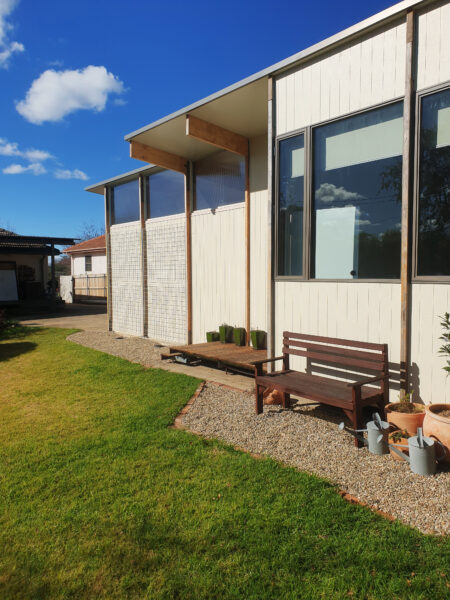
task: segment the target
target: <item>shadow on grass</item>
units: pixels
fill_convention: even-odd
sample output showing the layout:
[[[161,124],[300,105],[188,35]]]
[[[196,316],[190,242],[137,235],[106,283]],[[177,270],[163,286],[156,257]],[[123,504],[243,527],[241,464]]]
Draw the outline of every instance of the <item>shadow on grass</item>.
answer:
[[[13,339],[22,339],[31,335],[40,329],[39,327],[35,327],[23,326],[15,323],[6,327],[7,328],[0,329],[0,341],[8,340]]]
[[[11,359],[26,353],[34,350],[37,348],[37,344],[32,342],[15,342],[17,343],[2,344],[0,347],[0,362],[5,362]]]

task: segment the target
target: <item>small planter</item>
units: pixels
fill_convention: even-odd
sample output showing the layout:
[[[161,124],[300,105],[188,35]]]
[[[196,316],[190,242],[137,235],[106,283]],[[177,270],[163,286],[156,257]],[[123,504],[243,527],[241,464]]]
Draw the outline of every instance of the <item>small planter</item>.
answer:
[[[261,350],[266,348],[266,332],[261,330],[252,330],[250,334],[251,336],[251,342],[253,347],[258,350]]]
[[[411,404],[421,411],[419,412],[408,413],[397,410],[399,403],[390,403],[385,406],[385,410],[387,421],[396,428],[407,431],[410,436],[416,435],[418,427],[422,427],[425,415],[424,406],[416,403]]]
[[[215,342],[219,341],[219,332],[215,331],[211,331],[206,333],[207,342]]]
[[[438,440],[445,447],[445,456],[442,460],[450,464],[450,404],[433,404],[425,407],[425,417],[423,427],[424,435]]]
[[[233,333],[234,343],[238,346],[245,346],[246,340],[246,331],[244,328],[239,327],[235,328],[234,327]]]
[[[233,342],[233,327],[224,324],[219,327],[219,330],[220,342],[225,343],[229,343]]]

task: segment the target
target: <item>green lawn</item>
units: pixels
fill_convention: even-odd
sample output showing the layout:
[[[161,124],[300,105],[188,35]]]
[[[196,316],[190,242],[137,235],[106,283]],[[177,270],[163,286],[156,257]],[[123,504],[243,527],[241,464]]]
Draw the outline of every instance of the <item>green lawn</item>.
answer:
[[[0,342],[0,598],[46,599],[149,598],[185,599],[218,598],[387,599],[402,598],[445,599],[450,591],[444,572],[449,563],[449,540],[425,536],[398,523],[390,523],[367,509],[346,503],[327,482],[282,466],[271,459],[257,460],[221,443],[208,441],[168,427],[200,383],[196,379],[160,370],[147,370],[137,365],[65,341],[68,330],[22,330]]]

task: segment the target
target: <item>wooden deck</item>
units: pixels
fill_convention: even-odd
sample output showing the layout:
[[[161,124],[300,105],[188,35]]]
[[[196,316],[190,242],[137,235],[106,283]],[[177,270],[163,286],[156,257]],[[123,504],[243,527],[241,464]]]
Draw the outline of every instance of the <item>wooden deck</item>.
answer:
[[[244,372],[249,375],[254,375],[254,370],[253,361],[262,360],[267,358],[267,350],[257,350],[248,346],[237,346],[233,343],[209,342],[205,343],[179,346],[169,346],[170,354],[165,354],[160,357],[163,359],[171,358],[171,355],[182,355],[199,359],[209,363],[215,363],[215,366],[240,372]]]

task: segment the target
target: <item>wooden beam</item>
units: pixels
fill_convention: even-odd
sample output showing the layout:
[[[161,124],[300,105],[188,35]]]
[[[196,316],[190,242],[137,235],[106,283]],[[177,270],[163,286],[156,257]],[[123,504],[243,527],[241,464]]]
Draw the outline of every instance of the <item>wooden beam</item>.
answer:
[[[245,137],[216,125],[200,119],[191,115],[186,115],[186,135],[234,153],[244,156],[248,156],[248,139]]]
[[[246,178],[245,195],[245,234],[246,256],[246,339],[247,345],[250,345],[251,309],[251,267],[250,263],[251,259],[251,249],[250,220],[251,217],[250,212],[251,209],[250,204],[250,188],[249,155],[249,150],[245,159],[245,174]],[[248,141],[246,146],[249,146]]]
[[[275,128],[275,84],[273,78],[268,78],[268,181],[268,215],[267,238],[268,242],[267,259],[267,357],[272,359],[275,355],[275,295],[274,272],[274,255],[275,243],[274,245],[275,233],[273,228],[275,223],[274,214],[275,199],[274,176],[275,169],[274,160]],[[271,372],[274,368],[272,363],[268,368]]]
[[[147,250],[146,219],[148,218],[147,211],[147,194],[148,178],[141,175],[139,178],[139,194],[140,216],[140,232],[141,254],[141,273],[142,289],[143,311],[143,337],[148,337],[148,289],[147,266]]]
[[[191,215],[192,209],[191,202],[192,166],[189,162],[187,172],[185,176],[185,204],[186,226],[186,283],[187,305],[187,344],[192,344],[192,255],[191,232]]]
[[[112,300],[111,253],[110,231],[111,217],[111,204],[110,193],[107,187],[105,185],[104,190],[105,214],[105,236],[106,246],[107,268],[107,305],[108,327],[109,332],[113,330]]]
[[[165,151],[150,147],[139,142],[131,141],[130,144],[130,157],[171,170],[186,174],[187,172],[187,159],[174,154],[169,153]]]
[[[401,329],[400,352],[400,394],[402,398],[409,390],[410,352],[411,304],[411,211],[413,191],[414,131],[415,67],[414,63],[415,45],[415,16],[413,11],[408,11],[406,18],[406,48],[405,71],[405,92],[403,126],[403,152],[402,185],[401,273]]]

